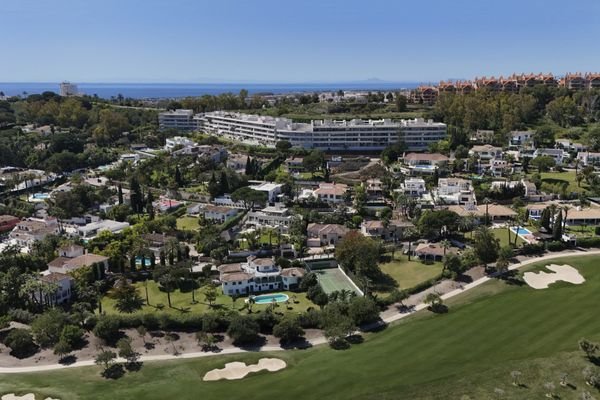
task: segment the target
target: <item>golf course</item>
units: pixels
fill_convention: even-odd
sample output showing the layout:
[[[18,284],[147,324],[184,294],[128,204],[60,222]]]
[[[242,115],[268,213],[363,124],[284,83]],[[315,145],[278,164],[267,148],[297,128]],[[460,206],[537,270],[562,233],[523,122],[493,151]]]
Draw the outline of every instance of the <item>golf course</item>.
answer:
[[[600,374],[600,367],[589,362],[578,348],[578,341],[583,337],[596,342],[600,341],[600,256],[575,256],[561,259],[559,264],[568,264],[577,269],[586,281],[577,285],[559,281],[542,290],[533,289],[521,280],[492,280],[448,301],[449,313],[435,314],[424,310],[379,332],[362,335],[364,341],[346,350],[333,350],[326,346],[303,350],[253,353],[159,362],[146,362],[139,371],[126,373],[121,379],[108,380],[100,376],[100,367],[87,367],[36,373],[0,375],[0,393],[37,393],[37,398],[80,399],[261,399],[491,399],[544,399],[549,382],[556,386],[554,393],[562,399],[580,399],[584,391],[588,391],[596,398],[600,398],[600,392],[586,385],[581,372],[588,365]],[[275,357],[284,361],[288,367],[278,372],[261,371],[238,381],[203,382],[202,378],[206,372],[234,361],[256,363],[262,357]],[[525,266],[518,274],[543,270],[551,261]],[[513,385],[512,371],[520,371],[520,385]],[[569,385],[559,386],[560,375],[567,373]]]

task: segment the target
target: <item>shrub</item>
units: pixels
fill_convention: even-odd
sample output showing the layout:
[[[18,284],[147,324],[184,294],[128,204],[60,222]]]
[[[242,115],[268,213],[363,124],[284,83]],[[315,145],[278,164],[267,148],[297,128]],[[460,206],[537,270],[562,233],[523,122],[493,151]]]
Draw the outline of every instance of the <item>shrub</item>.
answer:
[[[348,312],[354,323],[358,326],[369,323],[373,322],[379,319],[379,309],[376,302],[372,299],[367,297],[353,297],[349,303],[349,307]]]
[[[600,235],[600,226],[596,226],[598,227],[595,227],[594,231],[596,236]]]
[[[322,313],[319,309],[309,308],[307,311],[299,315],[298,320],[302,328],[307,329],[316,329],[321,326],[322,318]]]
[[[297,340],[304,336],[304,331],[300,325],[298,318],[292,317],[286,317],[279,321],[273,328],[273,335],[278,338],[284,343],[289,343]]]
[[[52,309],[40,315],[35,319],[31,325],[31,329],[37,343],[44,348],[52,346],[58,342],[67,318],[65,313],[57,309]]]
[[[11,350],[11,354],[19,358],[24,358],[36,352],[36,346],[34,342],[33,337],[29,331],[25,329],[12,329],[8,334],[4,342]]]
[[[577,245],[584,248],[596,247],[600,247],[600,237],[586,237],[582,238],[577,239]]]
[[[536,243],[538,244],[530,243],[532,244],[528,243],[522,246],[521,250],[523,255],[529,255],[540,254],[544,252],[544,244],[542,243]]]
[[[107,342],[114,341],[117,337],[119,333],[120,324],[119,319],[114,316],[101,316],[98,320],[93,330],[94,335],[102,339]]]
[[[547,250],[551,252],[556,252],[561,251],[567,248],[567,244],[561,241],[549,241],[551,242],[547,242]]]
[[[269,334],[273,332],[273,328],[280,320],[278,315],[270,311],[262,311],[254,315],[254,320],[258,323],[260,332],[265,334]]]
[[[81,342],[83,338],[84,333],[83,329],[80,328],[74,325],[65,325],[61,333],[59,342],[63,341],[72,347],[78,346]]]
[[[258,323],[255,319],[249,316],[237,316],[232,319],[230,324],[227,330],[227,334],[232,338],[235,343],[251,343],[257,339],[260,327]]]

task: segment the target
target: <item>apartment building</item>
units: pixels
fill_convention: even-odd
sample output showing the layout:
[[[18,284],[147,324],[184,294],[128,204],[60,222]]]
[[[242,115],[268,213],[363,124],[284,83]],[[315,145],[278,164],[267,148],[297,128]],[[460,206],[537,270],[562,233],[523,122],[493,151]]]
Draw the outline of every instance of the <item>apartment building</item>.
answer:
[[[64,97],[69,96],[74,96],[78,95],[78,89],[77,85],[66,81],[60,83],[60,95]]]
[[[309,123],[296,123],[286,118],[279,118],[220,111],[203,114],[203,127],[206,132],[214,135],[223,136],[250,144],[274,147],[278,141],[289,141],[294,147],[313,148],[324,150],[350,150],[379,151],[401,139],[410,150],[426,150],[430,144],[446,138],[446,125],[430,120],[418,119],[394,121],[390,119],[368,120],[355,119],[351,120],[313,120]]]
[[[194,115],[193,110],[187,109],[179,109],[175,110],[158,113],[159,130],[174,129],[182,131],[192,131],[201,129],[202,125],[202,115],[200,114]]]

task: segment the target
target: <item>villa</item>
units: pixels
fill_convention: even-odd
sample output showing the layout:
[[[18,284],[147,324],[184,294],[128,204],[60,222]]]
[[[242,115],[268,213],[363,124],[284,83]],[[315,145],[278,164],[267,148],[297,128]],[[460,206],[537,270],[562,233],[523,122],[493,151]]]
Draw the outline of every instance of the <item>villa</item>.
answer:
[[[219,279],[222,285],[223,293],[231,296],[236,295],[246,295],[261,292],[280,290],[293,290],[297,289],[299,283],[305,274],[304,270],[300,268],[289,268],[283,269],[279,266],[275,264],[274,260],[270,258],[258,258],[254,256],[249,256],[246,263],[228,264],[223,264],[217,268],[220,274]]]
[[[454,247],[450,247],[446,249],[439,243],[420,243],[414,251],[414,254],[421,259],[425,260],[442,261],[444,256],[447,254],[458,254],[458,249]]]
[[[239,210],[235,208],[224,207],[222,206],[206,205],[203,209],[203,215],[206,220],[218,223],[223,223],[227,220],[234,217],[238,214]]]
[[[257,191],[264,192],[267,196],[267,202],[272,203],[276,201],[278,197],[282,192],[284,184],[273,183],[271,182],[261,182],[250,186],[250,188]]]
[[[591,165],[594,166],[600,164],[600,153],[598,152],[578,152],[577,155],[577,160],[578,160],[585,166]]]
[[[496,204],[490,204],[488,205],[466,205],[468,206],[454,205],[448,206],[448,210],[455,212],[461,217],[468,217],[470,216],[475,218],[482,222],[483,222],[487,213],[490,221],[503,222],[511,219],[517,216],[517,213],[513,210],[505,206]]]
[[[406,229],[415,227],[410,221],[397,220],[392,220],[386,225],[383,221],[377,220],[369,220],[361,222],[361,233],[365,236],[386,241],[394,241],[402,238]]]
[[[344,184],[328,183],[320,183],[318,189],[314,190],[314,197],[318,198],[321,201],[329,203],[339,204],[345,202],[345,196],[348,189],[348,186]]]
[[[52,285],[56,285],[57,288],[55,292],[51,294],[44,294],[38,291],[33,291],[32,296],[36,301],[43,304],[54,305],[60,304],[70,301],[72,294],[72,286],[73,278],[66,274],[43,271],[40,277],[39,281],[45,284]]]
[[[10,231],[20,222],[20,218],[10,215],[0,215],[0,233]]]
[[[536,131],[511,131],[509,134],[510,138],[509,145],[514,146],[522,146],[531,142]]]
[[[476,204],[476,200],[473,187],[471,181],[459,178],[440,178],[438,181],[438,186],[435,195],[440,202],[447,204],[454,204],[463,205]]]
[[[533,158],[544,156],[552,157],[557,165],[561,165],[568,154],[562,149],[545,148],[541,148],[536,150],[533,154]]]
[[[469,151],[469,155],[477,157],[482,161],[495,159],[502,158],[502,148],[489,145],[475,145]]]
[[[53,273],[67,274],[87,266],[99,265],[102,269],[101,273],[104,273],[108,267],[108,257],[86,252],[82,246],[76,245],[60,247],[58,252],[59,256],[53,260],[48,265],[48,272]]]
[[[426,185],[424,179],[420,178],[409,178],[404,181],[401,185],[401,190],[405,195],[413,197],[419,197],[423,194],[427,192]]]
[[[283,233],[287,232],[293,217],[288,209],[279,203],[274,206],[268,206],[258,211],[251,211],[247,214],[246,225],[257,227],[273,227],[278,229]]]
[[[87,239],[92,239],[96,237],[99,233],[106,231],[113,233],[119,233],[123,231],[123,229],[127,228],[131,225],[126,222],[120,222],[112,220],[98,220],[100,221],[93,222],[77,228],[77,232],[80,237]]]
[[[436,169],[445,165],[449,162],[449,158],[443,154],[435,153],[407,153],[403,158],[404,164],[408,165],[409,173],[412,175],[422,173],[433,173]]]
[[[310,223],[307,228],[307,243],[308,247],[334,246],[343,239],[350,229],[342,225],[336,224],[324,224]]]
[[[28,219],[18,222],[11,232],[9,237],[15,241],[17,245],[25,247],[30,247],[37,241],[43,240],[47,236],[51,234],[59,234],[59,226],[56,218],[39,219],[29,218]]]

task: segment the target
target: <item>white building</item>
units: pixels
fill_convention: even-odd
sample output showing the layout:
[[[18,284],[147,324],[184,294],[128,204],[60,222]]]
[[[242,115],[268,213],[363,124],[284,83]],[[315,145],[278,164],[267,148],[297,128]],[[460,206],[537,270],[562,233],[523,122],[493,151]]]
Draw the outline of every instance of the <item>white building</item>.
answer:
[[[66,81],[65,81],[61,83],[60,84],[60,95],[63,96],[74,96],[78,95],[78,89],[77,85]]]
[[[209,134],[224,136],[246,143],[274,147],[278,141],[289,141],[294,147],[315,148],[326,150],[381,150],[400,139],[412,150],[426,150],[430,144],[446,138],[446,124],[420,119],[394,121],[390,119],[370,120],[313,120],[309,123],[296,123],[286,118],[279,118],[220,111],[203,114],[203,129]]]
[[[457,204],[461,205],[476,204],[476,199],[474,193],[474,189],[470,180],[455,178],[440,178],[438,181],[438,186],[435,195],[437,199],[446,204]]]
[[[498,159],[502,158],[502,148],[489,145],[475,145],[469,151],[469,155],[478,157],[481,160],[487,160]]]
[[[263,192],[267,194],[267,201],[271,203],[277,201],[277,197],[281,194],[284,185],[276,183],[268,182],[264,182],[253,185],[251,185],[250,188],[257,191]]]
[[[312,192],[312,196],[321,201],[329,203],[336,204],[344,203],[348,186],[344,184],[328,183],[320,183],[318,188]]]
[[[268,206],[261,210],[257,211],[251,211],[247,214],[246,225],[257,227],[271,227],[279,229],[280,232],[286,233],[288,230],[293,217],[289,211],[289,209],[280,205],[276,205],[274,206]]]
[[[310,247],[333,246],[337,245],[337,243],[343,239],[350,230],[343,225],[335,224],[324,224],[310,223],[307,228],[307,246]]]
[[[297,288],[300,281],[305,273],[304,269],[298,268],[291,268],[283,269],[275,264],[274,259],[264,258],[257,258],[253,256],[247,258],[247,263],[235,264],[225,264],[218,267],[223,293],[229,295],[245,295],[259,292],[281,290],[292,290]]]
[[[130,224],[126,222],[120,222],[112,220],[99,220],[101,221],[92,222],[83,226],[78,227],[77,232],[80,237],[87,239],[92,239],[96,237],[99,233],[106,231],[113,233],[119,233],[124,229],[130,226]]]
[[[534,131],[512,131],[508,134],[510,135],[509,144],[513,146],[520,146],[531,143],[533,139],[533,137],[536,132]]]
[[[401,185],[401,189],[404,194],[413,197],[419,197],[423,194],[427,192],[426,185],[424,179],[420,178],[409,178],[404,181]]]
[[[239,209],[220,206],[210,205],[206,205],[203,209],[203,215],[205,219],[211,221],[219,223],[223,223],[227,220],[234,217],[239,213]]]
[[[71,299],[72,293],[72,280],[71,276],[65,274],[49,272],[50,271],[43,271],[39,279],[42,282],[51,285],[56,285],[57,289],[53,294],[45,294],[41,292],[35,291],[32,294],[33,298],[38,302],[42,304],[46,304],[55,305],[67,302]]]
[[[51,234],[59,234],[59,226],[56,218],[39,219],[33,218],[29,218],[19,222],[13,229],[9,235],[9,238],[13,240],[17,245],[30,248],[36,241],[42,240],[47,236]]]
[[[600,153],[598,152],[580,152],[578,153],[577,154],[577,158],[584,166],[592,165],[594,166],[600,164]]]
[[[548,156],[554,159],[555,163],[558,165],[562,164],[564,160],[568,155],[563,149],[543,148],[534,150],[536,151],[533,154],[533,158],[544,156]]]
[[[190,139],[186,137],[178,136],[176,136],[171,138],[167,138],[165,144],[164,149],[170,152],[174,151],[175,149],[179,147],[183,148],[192,146],[196,145],[196,143]]]
[[[185,109],[177,109],[177,110],[162,112],[158,114],[159,128],[161,130],[170,129],[174,129],[182,131],[192,131],[200,129],[202,125],[201,114],[195,116],[193,110]]]

